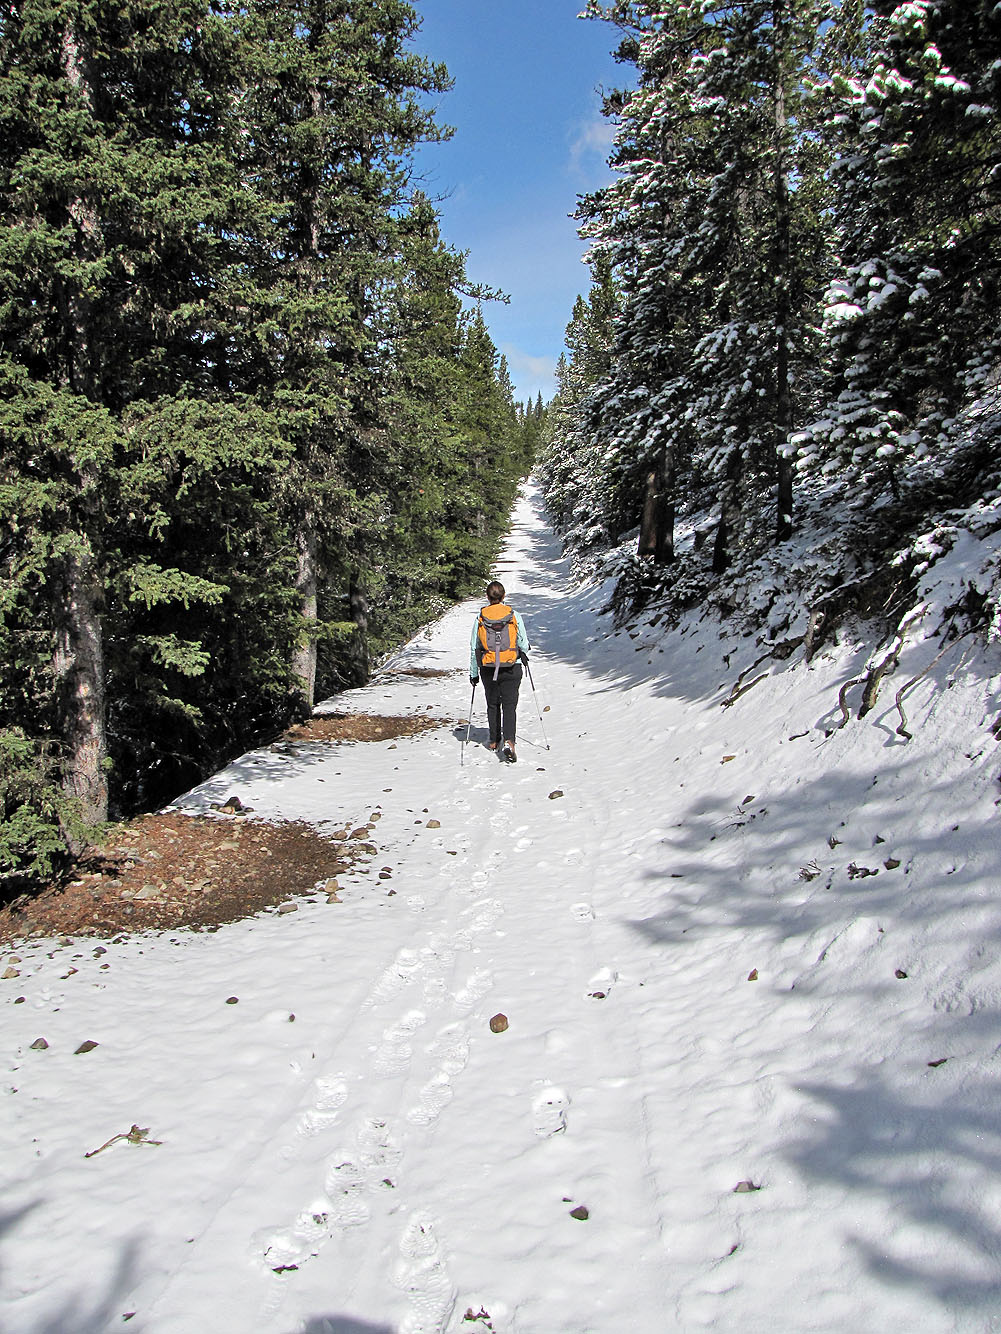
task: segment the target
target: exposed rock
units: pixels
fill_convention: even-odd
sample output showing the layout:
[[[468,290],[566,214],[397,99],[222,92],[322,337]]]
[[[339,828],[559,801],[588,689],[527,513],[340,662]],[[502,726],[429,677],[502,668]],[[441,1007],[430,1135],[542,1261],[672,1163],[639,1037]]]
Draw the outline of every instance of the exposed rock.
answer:
[[[741,1180],[734,1188],[734,1193],[751,1193],[759,1191],[762,1188],[749,1180]]]
[[[97,1048],[99,1044],[95,1041],[91,1040],[86,1040],[75,1050],[74,1054],[85,1054]]]
[[[563,790],[557,789],[549,793],[549,800],[555,800],[563,797],[564,795]]]
[[[509,1026],[509,1022],[506,1016],[499,1012],[490,1019],[489,1024],[491,1032],[498,1034],[507,1030]]]
[[[298,904],[293,902],[286,902],[278,906],[278,912],[281,914],[286,914],[298,911]]]
[[[435,829],[441,829],[441,822],[435,819],[429,819],[426,824],[426,828],[434,830]]]
[[[586,1221],[589,1217],[589,1211],[587,1207],[581,1204],[570,1211],[570,1216],[575,1219],[581,1221]]]
[[[30,1046],[30,1050],[45,1050],[50,1046],[44,1037],[38,1037]]]
[[[236,996],[231,996],[226,999],[225,1003],[229,1005],[234,1005],[239,1003],[239,998]]]
[[[752,982],[758,980],[758,971],[756,968],[751,970],[748,976],[747,981]]]
[[[20,976],[19,970],[12,967],[8,967],[1,976],[2,976],[2,980],[9,980]]]

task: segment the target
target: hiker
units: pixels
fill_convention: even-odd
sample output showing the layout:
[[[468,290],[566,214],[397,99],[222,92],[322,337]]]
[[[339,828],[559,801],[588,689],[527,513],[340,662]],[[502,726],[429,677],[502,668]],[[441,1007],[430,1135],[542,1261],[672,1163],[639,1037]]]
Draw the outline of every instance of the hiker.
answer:
[[[499,752],[499,757],[508,762],[516,762],[516,718],[519,690],[523,674],[522,662],[527,663],[529,643],[523,620],[504,602],[505,588],[497,581],[493,581],[486,587],[487,605],[482,607],[474,625],[471,638],[469,677],[474,690],[482,674],[489,725],[489,749]]]

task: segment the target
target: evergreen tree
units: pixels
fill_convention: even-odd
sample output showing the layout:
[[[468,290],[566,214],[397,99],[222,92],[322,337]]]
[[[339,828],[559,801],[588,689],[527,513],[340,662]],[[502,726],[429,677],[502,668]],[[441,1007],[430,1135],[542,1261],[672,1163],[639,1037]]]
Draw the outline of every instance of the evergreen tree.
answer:
[[[1001,15],[989,0],[916,0],[906,5],[877,3],[835,33],[839,69],[826,88],[829,135],[840,153],[832,171],[831,207],[841,268],[828,292],[824,321],[835,375],[830,410],[799,438],[802,468],[817,463],[850,476],[859,500],[868,498],[860,483],[895,487],[897,469],[915,457],[933,457],[950,442],[959,408],[984,390],[998,361],[1001,263],[996,242],[1001,215],[1001,75],[996,57],[1001,39]]]
[[[600,442],[610,486],[608,512],[612,534],[643,518],[641,544],[658,562],[671,559],[673,498],[680,469],[690,462],[715,485],[722,503],[715,561],[722,569],[747,486],[776,488],[779,538],[791,530],[791,497],[787,442],[794,420],[792,386],[797,362],[807,364],[811,285],[817,282],[814,197],[805,169],[810,157],[796,154],[796,135],[802,133],[803,79],[813,57],[823,8],[812,0],[756,0],[719,6],[631,3],[603,6],[592,0],[587,12],[627,30],[617,55],[638,68],[637,88],[608,98],[606,112],[621,119],[612,161],[620,176],[613,185],[582,202],[579,216],[598,253],[610,264],[623,295],[609,373],[593,397],[590,429]]]
[[[136,605],[186,607],[220,600],[225,587],[191,572],[179,552],[152,562],[132,545],[142,529],[154,533],[172,504],[187,455],[225,487],[234,455],[240,472],[266,470],[274,456],[252,405],[226,394],[200,418],[185,403],[192,381],[205,381],[208,351],[203,336],[214,282],[242,207],[221,109],[238,85],[238,62],[226,23],[200,3],[165,4],[154,11],[130,4],[81,5],[69,0],[50,5],[24,0],[9,9],[0,36],[4,88],[0,196],[8,224],[0,240],[0,431],[3,437],[3,506],[6,628],[15,648],[15,671],[28,658],[31,697],[4,692],[1,721],[50,754],[49,737],[59,738],[52,772],[86,821],[102,820],[107,810],[107,688],[119,672],[120,627]],[[145,671],[156,680],[201,671],[204,661],[193,641],[173,633],[147,636]],[[207,415],[223,437],[215,441],[200,433]]]

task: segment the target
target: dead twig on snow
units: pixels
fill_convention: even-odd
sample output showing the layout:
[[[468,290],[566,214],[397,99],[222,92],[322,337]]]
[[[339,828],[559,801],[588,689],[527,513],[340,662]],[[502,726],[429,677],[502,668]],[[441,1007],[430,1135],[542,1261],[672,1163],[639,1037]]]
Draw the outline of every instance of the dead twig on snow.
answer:
[[[162,1145],[163,1141],[154,1141],[147,1138],[149,1134],[149,1128],[140,1128],[137,1124],[133,1124],[128,1132],[122,1132],[112,1137],[98,1148],[92,1151],[85,1153],[84,1157],[89,1159],[120,1140],[125,1140],[132,1144],[138,1145],[145,1144],[151,1146],[157,1146]]]

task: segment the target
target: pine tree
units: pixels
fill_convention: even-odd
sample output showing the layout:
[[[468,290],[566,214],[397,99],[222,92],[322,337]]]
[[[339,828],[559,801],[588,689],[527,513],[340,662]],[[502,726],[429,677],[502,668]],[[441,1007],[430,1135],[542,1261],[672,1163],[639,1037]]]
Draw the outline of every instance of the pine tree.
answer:
[[[613,532],[642,519],[642,547],[660,561],[670,560],[672,495],[681,469],[689,463],[715,483],[721,508],[714,564],[723,569],[746,489],[776,488],[779,538],[791,531],[791,499],[787,441],[794,423],[793,382],[797,362],[807,363],[807,319],[817,251],[813,240],[796,245],[814,222],[812,192],[801,180],[808,158],[797,154],[804,78],[815,49],[823,7],[812,0],[756,0],[716,7],[633,3],[603,6],[593,0],[587,12],[627,29],[618,57],[637,66],[638,87],[608,99],[606,111],[621,118],[612,160],[620,179],[580,205],[583,229],[613,268],[624,302],[609,374],[592,407],[592,430],[605,440],[605,466],[613,481]]]
[[[858,501],[870,503],[873,491],[896,486],[898,469],[914,458],[932,458],[948,446],[960,408],[982,392],[998,364],[1001,269],[996,241],[1001,214],[1001,75],[997,63],[1001,26],[997,6],[984,0],[916,0],[906,5],[877,3],[835,32],[836,73],[826,86],[829,135],[838,147],[831,202],[840,268],[828,292],[824,321],[835,374],[829,411],[799,438],[802,468],[817,466],[849,476]]]
[[[206,300],[240,204],[219,114],[237,83],[233,48],[224,21],[199,4],[166,4],[154,12],[126,4],[79,5],[70,0],[47,6],[21,0],[5,18],[0,44],[4,86],[0,195],[8,223],[0,243],[0,426],[5,444],[3,470],[7,624],[19,644],[31,643],[33,696],[3,701],[4,720],[38,739],[58,736],[62,786],[86,821],[102,820],[108,806],[106,685],[116,669],[108,654],[110,624],[134,602],[180,606],[221,597],[221,587],[191,575],[181,563],[136,561],[124,529],[130,524],[155,528],[169,495],[169,466],[189,445],[204,458],[211,445],[186,433],[180,386],[204,372]],[[151,639],[150,670],[198,671],[197,653],[174,636]],[[244,407],[232,400],[219,408],[226,436],[246,437]],[[37,669],[44,641],[51,645],[48,667]]]

